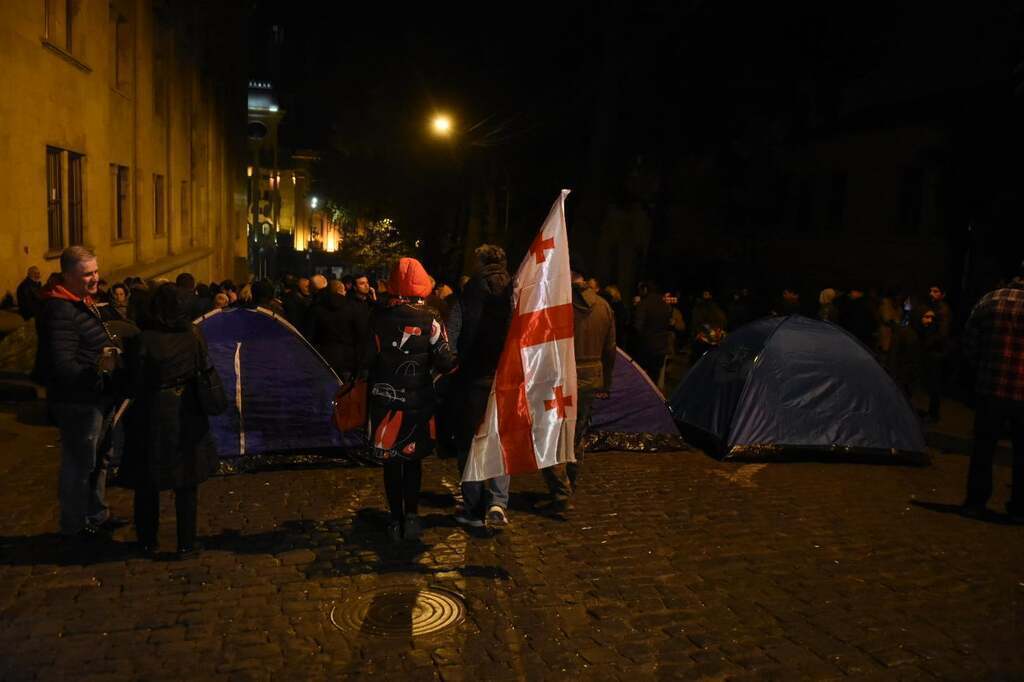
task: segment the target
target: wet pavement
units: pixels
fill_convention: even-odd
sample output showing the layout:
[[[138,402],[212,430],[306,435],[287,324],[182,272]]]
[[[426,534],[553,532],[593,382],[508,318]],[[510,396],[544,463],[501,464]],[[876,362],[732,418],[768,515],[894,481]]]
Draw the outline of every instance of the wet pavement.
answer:
[[[278,470],[212,479],[201,488],[199,532],[207,549],[198,559],[179,562],[135,558],[132,528],[118,530],[114,545],[82,553],[71,552],[56,539],[56,431],[19,422],[10,411],[0,413],[0,495],[7,512],[0,521],[0,679],[481,679],[927,679],[1024,679],[1024,529],[999,516],[973,521],[952,513],[961,496],[967,458],[939,453],[933,466],[923,468],[832,463],[722,464],[697,451],[653,454],[600,453],[588,456],[575,509],[555,517],[533,511],[545,488],[537,475],[514,478],[510,528],[467,532],[450,517],[457,481],[454,462],[432,458],[425,463],[422,543],[389,546],[384,537],[384,500],[379,470],[343,467]],[[163,495],[162,548],[174,549],[173,503]],[[130,493],[116,488],[108,495],[117,514],[130,516]],[[1008,469],[999,467],[993,511],[1007,498]]]

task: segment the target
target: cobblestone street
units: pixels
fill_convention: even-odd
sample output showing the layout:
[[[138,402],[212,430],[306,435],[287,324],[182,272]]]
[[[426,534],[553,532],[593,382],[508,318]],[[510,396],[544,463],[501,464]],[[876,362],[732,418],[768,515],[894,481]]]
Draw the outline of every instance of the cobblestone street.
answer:
[[[929,468],[814,463],[724,465],[696,451],[647,455],[606,453],[589,456],[575,509],[559,518],[532,511],[544,488],[539,475],[514,478],[510,527],[503,532],[465,531],[450,517],[457,480],[454,462],[432,458],[424,466],[424,543],[392,547],[385,542],[383,491],[378,470],[342,467],[283,470],[215,478],[201,487],[199,532],[207,549],[200,558],[179,563],[131,557],[132,528],[118,530],[115,545],[87,560],[66,554],[56,536],[56,430],[19,423],[10,408],[0,415],[3,516],[0,525],[0,679],[334,679],[345,678],[477,680],[600,679],[1022,679],[1024,670],[1024,527],[966,519],[949,512],[960,501],[967,458],[942,453]],[[382,636],[370,626],[343,628],[346,615],[384,588],[437,587],[461,595],[467,608],[461,625],[424,637]],[[165,493],[161,545],[174,547],[173,504]],[[113,488],[108,496],[117,515],[131,516],[131,496]],[[1008,470],[999,466],[993,510],[1005,502]]]

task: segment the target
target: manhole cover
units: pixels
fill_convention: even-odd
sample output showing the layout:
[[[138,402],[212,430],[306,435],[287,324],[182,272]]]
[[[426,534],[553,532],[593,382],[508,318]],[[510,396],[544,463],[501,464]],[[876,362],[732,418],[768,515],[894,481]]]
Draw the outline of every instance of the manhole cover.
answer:
[[[385,588],[365,593],[334,607],[331,612],[331,621],[339,630],[381,637],[418,637],[438,633],[461,623],[465,617],[465,606],[461,597],[455,593],[441,588],[421,588],[409,587]]]

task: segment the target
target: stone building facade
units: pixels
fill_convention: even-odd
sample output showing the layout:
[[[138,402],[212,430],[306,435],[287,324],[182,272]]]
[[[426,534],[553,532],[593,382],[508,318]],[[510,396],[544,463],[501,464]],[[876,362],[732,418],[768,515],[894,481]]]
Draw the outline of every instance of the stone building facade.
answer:
[[[235,1],[163,0],[11,0],[0,3],[0,67],[6,86],[0,104],[0,163],[7,173],[0,187],[0,292],[14,289],[30,265],[40,266],[44,276],[60,268],[55,258],[69,244],[84,244],[98,253],[102,277],[111,281],[130,275],[171,278],[187,270],[203,281],[245,276],[246,236],[245,116],[246,104],[244,8]]]

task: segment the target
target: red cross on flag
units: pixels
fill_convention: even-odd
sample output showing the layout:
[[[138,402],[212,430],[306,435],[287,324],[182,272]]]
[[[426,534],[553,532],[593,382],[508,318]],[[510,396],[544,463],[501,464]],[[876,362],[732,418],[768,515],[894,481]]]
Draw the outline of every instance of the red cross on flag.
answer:
[[[516,274],[513,289],[513,318],[499,362],[484,418],[474,437],[463,480],[478,481],[498,476],[525,473],[575,460],[573,450],[576,416],[576,370],[574,353],[572,293],[564,203],[569,190],[562,190]]]

